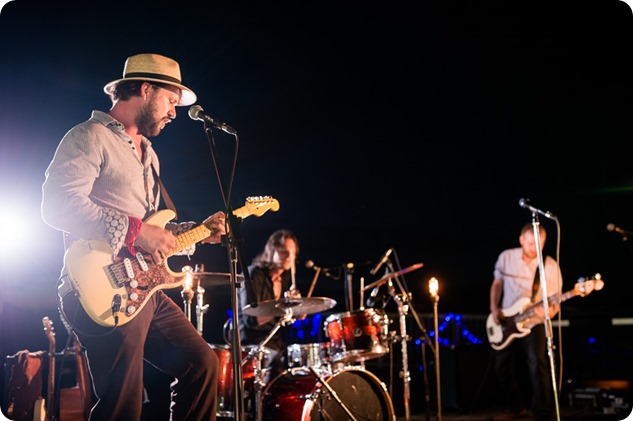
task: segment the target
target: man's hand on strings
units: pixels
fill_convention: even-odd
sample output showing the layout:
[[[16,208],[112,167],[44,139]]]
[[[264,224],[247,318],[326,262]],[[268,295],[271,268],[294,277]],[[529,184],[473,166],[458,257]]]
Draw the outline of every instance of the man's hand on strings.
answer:
[[[226,216],[224,212],[218,211],[206,219],[203,223],[211,232],[209,236],[202,240],[201,243],[209,243],[216,244],[221,242],[221,237],[226,234]]]

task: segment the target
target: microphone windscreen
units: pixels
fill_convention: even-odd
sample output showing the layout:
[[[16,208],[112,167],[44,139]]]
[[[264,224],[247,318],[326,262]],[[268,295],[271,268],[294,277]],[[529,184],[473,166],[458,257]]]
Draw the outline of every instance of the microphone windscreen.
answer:
[[[188,113],[191,119],[196,120],[200,119],[199,118],[199,114],[202,110],[203,111],[201,106],[199,105],[192,105],[189,109]]]

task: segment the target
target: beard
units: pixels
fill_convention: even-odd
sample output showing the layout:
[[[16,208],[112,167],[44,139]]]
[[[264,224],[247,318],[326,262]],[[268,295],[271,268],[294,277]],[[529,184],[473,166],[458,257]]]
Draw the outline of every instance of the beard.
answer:
[[[145,105],[139,109],[135,121],[136,124],[140,133],[146,137],[154,137],[161,133],[163,123],[162,120],[156,117],[157,109],[155,102],[151,100]]]

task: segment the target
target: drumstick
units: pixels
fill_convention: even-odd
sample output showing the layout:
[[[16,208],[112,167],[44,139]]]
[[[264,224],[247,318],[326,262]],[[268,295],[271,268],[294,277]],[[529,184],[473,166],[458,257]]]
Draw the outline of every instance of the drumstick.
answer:
[[[292,285],[291,286],[291,290],[296,290],[296,280],[295,276],[296,268],[296,257],[294,253],[292,253],[291,256],[291,281]]]

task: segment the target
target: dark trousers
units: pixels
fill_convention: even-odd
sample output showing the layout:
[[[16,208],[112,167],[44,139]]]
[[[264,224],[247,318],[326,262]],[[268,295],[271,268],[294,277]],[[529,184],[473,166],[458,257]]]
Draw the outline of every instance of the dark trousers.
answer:
[[[513,412],[517,412],[524,408],[523,398],[525,394],[521,389],[521,383],[519,379],[523,374],[517,372],[517,366],[521,358],[526,364],[531,388],[532,402],[531,407],[535,420],[550,420],[553,413],[553,385],[547,351],[547,341],[545,335],[544,324],[534,326],[530,334],[522,338],[516,338],[505,348],[495,352],[495,368],[498,379],[504,392],[509,409]]]
[[[175,379],[171,384],[171,399],[170,414],[172,420],[216,420],[218,365],[217,355],[198,333],[179,307],[161,291],[157,291],[148,300],[142,310],[131,320],[113,330],[94,323],[85,312],[72,292],[62,298],[62,316],[75,329],[81,344],[85,348],[97,401],[91,412],[90,420],[118,420],[122,421],[139,420],[141,416],[143,396],[143,364],[144,360]]]

